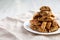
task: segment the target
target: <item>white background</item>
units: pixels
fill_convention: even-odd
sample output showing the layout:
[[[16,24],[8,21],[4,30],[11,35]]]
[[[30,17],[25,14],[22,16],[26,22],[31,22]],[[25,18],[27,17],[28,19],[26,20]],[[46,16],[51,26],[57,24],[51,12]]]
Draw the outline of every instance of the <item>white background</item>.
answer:
[[[26,12],[33,11],[37,12],[35,11],[40,10],[38,9],[42,6],[48,5],[47,6],[51,7],[51,8],[55,14],[56,16],[57,14],[59,18],[60,11],[60,7],[59,3],[60,5],[60,0],[0,0],[0,19],[6,17],[6,16],[15,17],[19,15],[20,16],[24,14],[26,14]]]

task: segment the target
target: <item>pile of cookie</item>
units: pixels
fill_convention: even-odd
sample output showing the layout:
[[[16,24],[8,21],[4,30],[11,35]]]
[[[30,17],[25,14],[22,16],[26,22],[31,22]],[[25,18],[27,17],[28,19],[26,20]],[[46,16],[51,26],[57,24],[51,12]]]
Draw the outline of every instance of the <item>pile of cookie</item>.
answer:
[[[30,28],[36,31],[43,32],[53,32],[57,30],[58,30],[59,26],[56,21],[55,18],[55,17],[52,13],[51,9],[47,6],[43,6],[40,8],[40,12],[35,13],[35,15],[34,15],[32,20],[30,20],[31,26],[30,24]]]

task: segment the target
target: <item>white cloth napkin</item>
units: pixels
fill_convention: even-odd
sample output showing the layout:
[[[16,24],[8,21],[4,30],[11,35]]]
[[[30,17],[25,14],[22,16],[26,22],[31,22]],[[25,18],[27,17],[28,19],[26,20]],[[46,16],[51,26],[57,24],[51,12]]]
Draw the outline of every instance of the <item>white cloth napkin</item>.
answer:
[[[9,35],[8,37],[6,37],[5,39],[7,38],[8,40],[10,35],[10,39],[12,38],[12,40],[60,40],[60,34],[57,35],[50,35],[51,36],[37,35],[29,32],[23,28],[23,24],[24,22],[21,20],[13,18],[7,17],[7,18],[3,19],[0,21],[0,28],[6,29],[4,30],[4,34],[6,30],[7,32],[10,32],[7,34],[3,36],[6,36]],[[2,38],[4,40],[4,37]],[[10,33],[12,34],[11,36]],[[14,37],[12,35],[14,35]],[[15,37],[17,37],[15,38]],[[1,38],[1,37],[0,37]],[[17,38],[17,39],[16,39]]]
[[[0,36],[0,40],[18,40],[14,34],[13,36],[10,32],[3,28],[1,28],[3,26],[0,26]]]

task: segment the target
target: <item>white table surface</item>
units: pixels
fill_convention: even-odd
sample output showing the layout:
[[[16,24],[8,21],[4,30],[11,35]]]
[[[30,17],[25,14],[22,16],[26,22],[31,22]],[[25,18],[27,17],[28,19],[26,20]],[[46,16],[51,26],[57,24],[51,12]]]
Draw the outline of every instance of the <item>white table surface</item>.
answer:
[[[31,12],[34,12],[34,11],[36,12],[36,11],[38,11],[41,6],[46,5],[52,8],[51,8],[54,15],[55,14],[56,18],[59,19],[60,16],[60,5],[59,4],[60,4],[60,0],[0,0],[0,27],[1,29],[0,30],[5,30],[0,32],[0,40],[60,40],[60,34],[57,35],[51,35],[51,36],[35,35],[35,34],[33,34],[25,30],[23,27],[23,23],[18,21],[17,20],[22,20],[22,21],[25,21],[31,18],[33,14]],[[57,21],[60,22],[59,20]],[[3,33],[5,33],[5,35]],[[17,20],[14,19],[17,19]],[[5,32],[5,31],[7,31]],[[9,17],[10,17],[10,18]],[[12,19],[11,19],[12,18]],[[7,36],[8,35],[8,36]]]

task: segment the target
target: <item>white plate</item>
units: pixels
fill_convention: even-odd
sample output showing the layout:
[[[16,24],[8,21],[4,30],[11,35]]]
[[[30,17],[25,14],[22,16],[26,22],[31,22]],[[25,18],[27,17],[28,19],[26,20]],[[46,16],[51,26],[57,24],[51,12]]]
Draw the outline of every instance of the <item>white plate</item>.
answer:
[[[30,26],[30,22],[29,21],[25,21],[27,22],[24,22],[24,27],[27,31],[37,34],[49,35],[55,34],[59,34],[60,32],[60,27],[57,31],[49,33],[44,33],[32,30],[29,26]]]

